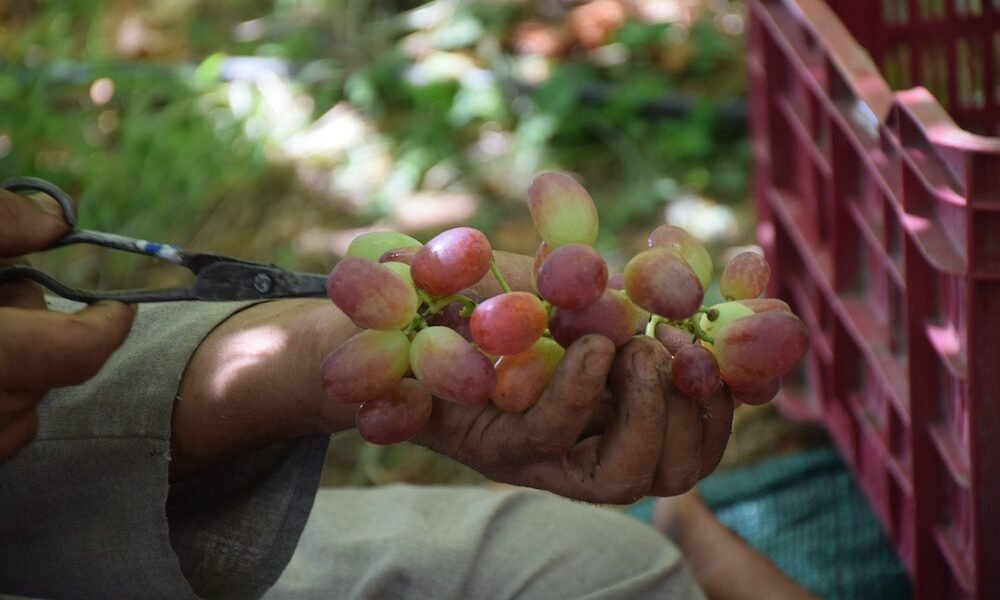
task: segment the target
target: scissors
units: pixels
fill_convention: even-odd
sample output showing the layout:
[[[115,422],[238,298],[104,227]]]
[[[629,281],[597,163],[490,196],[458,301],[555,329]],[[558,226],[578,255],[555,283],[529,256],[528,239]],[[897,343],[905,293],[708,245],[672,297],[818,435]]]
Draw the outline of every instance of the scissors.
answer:
[[[63,217],[73,230],[50,246],[49,249],[76,244],[91,244],[161,259],[188,269],[197,277],[189,287],[177,288],[117,290],[111,291],[86,291],[66,286],[51,276],[34,268],[18,265],[0,268],[0,284],[16,279],[31,279],[63,298],[85,303],[91,303],[103,300],[114,300],[129,303],[163,302],[196,300],[205,301],[230,301],[325,296],[326,275],[293,272],[271,264],[254,263],[220,255],[190,252],[177,246],[132,238],[104,232],[76,229],[77,219],[74,201],[63,190],[48,181],[31,177],[23,177],[0,182],[0,188],[15,192],[41,192],[51,197],[59,204]]]

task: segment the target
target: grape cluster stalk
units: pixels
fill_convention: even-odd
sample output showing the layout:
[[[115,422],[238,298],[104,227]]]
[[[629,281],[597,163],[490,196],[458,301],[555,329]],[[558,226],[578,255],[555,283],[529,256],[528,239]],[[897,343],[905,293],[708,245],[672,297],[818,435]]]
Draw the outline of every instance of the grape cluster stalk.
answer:
[[[768,402],[779,392],[783,376],[793,369],[808,348],[808,330],[784,301],[762,297],[770,276],[770,266],[761,255],[746,251],[729,260],[718,279],[725,302],[710,306],[703,305],[705,290],[713,278],[712,257],[703,244],[683,229],[667,224],[653,230],[646,249],[632,258],[620,273],[610,273],[604,258],[592,247],[598,236],[598,215],[592,197],[576,180],[565,174],[545,171],[534,178],[527,191],[528,209],[541,240],[533,264],[534,291],[511,290],[497,267],[489,240],[481,231],[467,227],[450,228],[425,243],[395,231],[370,232],[357,237],[327,278],[327,296],[362,330],[326,356],[321,368],[324,390],[332,402],[358,404],[356,426],[362,436],[372,443],[391,444],[411,439],[429,422],[436,398],[472,407],[492,402],[501,411],[524,412],[540,399],[570,344],[586,334],[602,334],[620,348],[638,334],[658,340],[671,356],[670,374],[675,388],[694,399],[706,399],[725,385],[735,400],[752,404]],[[491,272],[504,292],[484,300],[471,288]]]

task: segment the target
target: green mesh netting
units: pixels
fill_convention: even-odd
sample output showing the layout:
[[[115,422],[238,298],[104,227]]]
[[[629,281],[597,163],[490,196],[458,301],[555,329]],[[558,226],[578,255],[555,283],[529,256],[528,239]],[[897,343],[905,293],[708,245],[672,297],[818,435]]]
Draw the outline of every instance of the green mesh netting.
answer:
[[[911,597],[910,585],[903,567],[867,503],[835,451],[826,448],[768,459],[753,466],[713,474],[698,486],[703,499],[722,523],[771,560],[780,570],[821,598],[832,600],[863,598],[900,599]],[[649,522],[655,501],[646,500],[629,507],[628,512],[637,518]]]

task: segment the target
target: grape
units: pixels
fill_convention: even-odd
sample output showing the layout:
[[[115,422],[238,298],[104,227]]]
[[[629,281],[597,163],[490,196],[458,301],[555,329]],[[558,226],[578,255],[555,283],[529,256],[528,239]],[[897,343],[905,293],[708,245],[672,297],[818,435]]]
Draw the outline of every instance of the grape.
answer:
[[[719,285],[720,291],[725,298],[738,300],[756,298],[765,290],[770,276],[770,267],[766,260],[758,254],[753,252],[744,252],[735,256],[726,266],[720,278]]]
[[[703,244],[684,230],[670,225],[664,225],[657,228],[650,236],[648,242],[650,247],[663,247],[671,249],[678,253],[688,264],[696,274],[704,289],[708,288],[711,282],[713,266],[711,256]]]
[[[458,227],[443,232],[430,240],[416,253],[411,264],[411,272],[416,285],[433,296],[448,296],[476,283],[490,270],[493,255],[491,247],[485,235],[478,230],[466,227]]]
[[[446,327],[434,326],[421,330],[414,338],[410,347],[410,362],[416,377],[436,396],[461,404],[477,406],[486,402],[493,393],[496,382],[496,373],[489,359],[456,332]]]
[[[695,399],[705,399],[717,391],[721,382],[718,364],[713,354],[701,345],[690,344],[680,348],[674,356],[671,367],[672,381],[681,392]]]
[[[390,231],[377,231],[362,234],[354,238],[349,245],[347,251],[347,256],[363,258],[377,262],[386,252],[409,247],[418,247],[422,244],[416,239],[401,233]]]
[[[776,311],[792,312],[788,304],[780,299],[772,298],[756,298],[750,299],[737,300],[739,303],[751,309],[755,313],[760,313]]]
[[[530,348],[541,336],[546,329],[547,317],[545,308],[539,299],[531,293],[518,291],[502,294],[489,299],[476,307],[471,317],[470,328],[473,339],[484,352],[495,355],[507,355],[516,354]]]
[[[655,314],[671,319],[684,319],[694,314],[700,306],[703,298],[703,288],[696,275],[679,254],[667,248],[658,247],[643,251],[631,259],[624,269],[625,288],[630,298],[639,306]]]
[[[326,284],[327,296],[357,325],[363,328],[383,330],[394,330],[403,328],[416,317],[418,300],[412,285],[391,268],[364,258],[346,257],[339,262],[329,275]]]
[[[624,273],[616,273],[609,276],[606,285],[607,289],[612,289],[622,291],[624,290]]]
[[[391,444],[403,442],[412,438],[426,425],[430,418],[433,406],[431,393],[417,380],[405,377],[386,393],[366,401],[359,407],[356,417],[356,428],[363,439],[374,444]]]
[[[410,340],[401,331],[378,331],[369,329],[355,335],[339,346],[324,359],[321,369],[323,386],[327,395],[335,402],[348,403],[363,402],[387,393],[406,373],[409,367]]]
[[[665,323],[657,324],[655,331],[655,336],[673,357],[682,348],[686,346],[692,345],[694,336],[691,332],[673,326]]]
[[[542,265],[549,255],[550,255],[554,248],[548,245],[546,242],[542,241],[535,253],[533,265],[533,279],[536,283],[537,288],[537,277]]]
[[[554,248],[571,243],[580,243],[591,245],[596,241],[598,232],[598,215],[593,200],[585,189],[568,175],[554,172],[545,172],[535,177],[528,188],[528,206],[536,229],[548,245]]]
[[[388,264],[399,263],[408,265],[412,264],[413,258],[420,249],[420,246],[410,246],[401,248],[389,250],[382,254],[378,259],[379,262]]]
[[[687,231],[680,227],[668,224],[664,224],[656,228],[650,235],[647,242],[649,248],[661,246],[667,247],[671,244],[692,237]]]
[[[720,303],[712,306],[711,309],[717,312],[717,316],[715,320],[709,320],[707,315],[703,314],[700,318],[700,326],[704,332],[714,337],[720,333],[724,328],[737,319],[754,314],[750,308],[738,302],[737,301]]]
[[[440,310],[438,313],[430,315],[426,318],[428,325],[435,326],[442,326],[447,327],[455,331],[468,341],[473,341],[470,326],[470,318],[461,316],[464,306],[462,302],[457,301],[449,304]]]
[[[730,391],[734,400],[741,402],[745,404],[756,405],[767,403],[775,397],[780,390],[782,382],[782,377],[778,377],[750,385],[745,389],[737,389],[729,385]]]
[[[545,261],[537,275],[537,287],[540,295],[552,304],[561,308],[580,309],[596,301],[603,293],[607,282],[608,270],[604,259],[590,247],[582,244],[569,244],[555,249]]]
[[[808,349],[808,332],[800,319],[792,314],[780,311],[754,314],[734,320],[722,329],[714,338],[715,352],[723,379],[731,388],[745,390],[762,381],[780,377],[792,369]]]
[[[562,347],[567,347],[580,337],[591,333],[603,335],[611,340],[616,347],[621,347],[630,340],[635,331],[637,312],[635,307],[623,293],[607,289],[596,302],[582,309],[577,310],[556,308],[552,311],[549,327],[554,338]]]
[[[508,412],[523,412],[535,404],[541,396],[556,370],[565,352],[563,348],[553,340],[548,338],[541,338],[530,348],[520,353],[501,357],[496,364],[497,382],[492,398],[493,403],[502,410]]]

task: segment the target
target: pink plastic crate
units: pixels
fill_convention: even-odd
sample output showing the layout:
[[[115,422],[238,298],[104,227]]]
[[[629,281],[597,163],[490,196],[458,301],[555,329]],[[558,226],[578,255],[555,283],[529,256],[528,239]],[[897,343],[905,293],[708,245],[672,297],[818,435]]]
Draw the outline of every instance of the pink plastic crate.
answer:
[[[810,328],[812,348],[798,377],[789,377],[779,405],[790,415],[823,421],[849,463],[914,580],[918,598],[1000,598],[1000,407],[1000,140],[979,136],[957,126],[952,116],[974,130],[996,132],[1000,119],[1000,0],[899,0],[839,2],[835,8],[871,47],[870,55],[822,0],[751,0],[750,9],[751,124],[759,239],[773,265],[772,294],[788,299]],[[893,92],[883,73],[892,70],[897,83],[918,84],[928,75],[942,98],[950,100],[948,112],[926,88]]]

